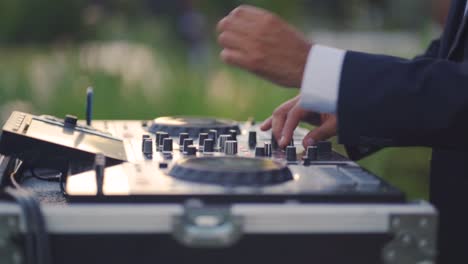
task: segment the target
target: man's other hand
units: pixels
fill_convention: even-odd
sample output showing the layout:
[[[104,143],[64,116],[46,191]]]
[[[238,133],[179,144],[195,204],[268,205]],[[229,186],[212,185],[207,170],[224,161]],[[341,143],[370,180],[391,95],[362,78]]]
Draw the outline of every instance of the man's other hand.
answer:
[[[281,105],[274,111],[272,116],[265,120],[261,126],[261,130],[265,131],[272,129],[273,136],[278,140],[278,143],[281,148],[285,148],[289,143],[293,137],[294,131],[301,121],[307,122],[318,127],[308,133],[303,140],[304,149],[320,141],[326,140],[336,135],[337,131],[337,119],[335,115],[327,114],[320,114],[302,109],[299,104],[300,96],[298,96]]]
[[[288,87],[300,87],[308,54],[312,45],[303,34],[275,15],[265,10],[250,6],[239,6],[226,17],[219,22],[217,27],[219,34],[218,41],[223,49],[220,56],[225,63],[242,68],[260,76],[277,84]]]

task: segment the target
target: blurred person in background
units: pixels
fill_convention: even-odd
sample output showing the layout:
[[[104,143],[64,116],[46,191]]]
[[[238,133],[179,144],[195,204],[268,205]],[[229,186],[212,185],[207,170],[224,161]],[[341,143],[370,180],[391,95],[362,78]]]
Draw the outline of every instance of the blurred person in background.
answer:
[[[263,130],[272,130],[281,147],[285,147],[291,139],[294,130],[302,120],[319,126],[304,138],[303,145],[307,147],[319,141],[338,135],[340,143],[345,144],[351,159],[360,159],[384,147],[395,146],[428,146],[433,148],[430,183],[430,199],[440,212],[439,241],[439,263],[446,264],[466,262],[468,258],[468,215],[462,211],[466,207],[468,184],[468,22],[466,0],[453,0],[442,36],[431,44],[425,53],[413,59],[405,59],[382,55],[376,55],[336,49],[311,42],[300,32],[277,16],[265,10],[250,6],[242,6],[234,10],[218,24],[219,35],[218,40],[223,49],[220,56],[224,62],[244,69],[284,87],[301,87],[300,94],[277,108],[262,126]],[[442,8],[438,8],[438,18],[443,21]],[[447,6],[447,1],[438,3],[437,7]]]
[[[204,69],[208,64],[209,59],[208,34],[206,19],[202,13],[197,10],[196,5],[196,1],[192,0],[181,0],[181,11],[178,20],[178,29],[188,51],[187,55],[188,65],[194,70],[198,72]]]

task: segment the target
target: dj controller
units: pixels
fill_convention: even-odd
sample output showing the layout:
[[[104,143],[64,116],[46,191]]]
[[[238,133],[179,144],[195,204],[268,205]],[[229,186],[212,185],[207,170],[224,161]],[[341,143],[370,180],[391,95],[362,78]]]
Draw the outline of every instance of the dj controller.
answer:
[[[25,162],[26,166],[61,170],[66,177],[66,194],[70,202],[183,202],[194,197],[208,203],[245,202],[335,202],[346,203],[359,202],[380,203],[396,203],[405,201],[404,194],[350,160],[332,150],[332,142],[325,141],[304,149],[301,143],[308,130],[298,128],[291,143],[284,149],[280,149],[271,132],[263,132],[253,121],[241,122],[210,118],[180,117],[162,117],[149,121],[93,121],[92,126],[85,125],[72,116],[61,119],[49,116],[34,116],[24,113],[14,112],[5,126],[0,147],[3,154],[16,156]]]

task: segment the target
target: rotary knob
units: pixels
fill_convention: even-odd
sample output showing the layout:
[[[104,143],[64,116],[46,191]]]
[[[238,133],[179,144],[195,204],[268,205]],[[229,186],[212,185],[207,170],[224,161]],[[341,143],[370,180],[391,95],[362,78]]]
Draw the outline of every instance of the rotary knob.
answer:
[[[151,139],[144,139],[143,144],[143,154],[146,156],[152,156],[153,152],[153,148],[152,144],[153,144]]]
[[[325,159],[329,159],[332,153],[332,143],[329,141],[322,141],[317,143],[317,147],[318,159],[322,159],[321,160]]]
[[[143,135],[142,136],[142,152],[144,149],[144,145],[145,139],[150,139],[151,138],[150,135],[145,135],[147,134]]]
[[[214,152],[214,140],[212,139],[205,139],[204,141],[203,152],[206,153],[210,153]]]
[[[216,142],[218,138],[218,134],[217,130],[211,129],[213,130],[209,130],[208,134],[208,138],[214,140],[214,142]]]
[[[272,155],[272,144],[267,142],[264,145],[265,156],[267,157],[271,157]]]
[[[317,148],[318,150],[317,146],[310,146],[307,148],[307,152],[306,155],[308,160],[310,161],[314,161],[318,160],[318,153]]]
[[[197,150],[196,146],[192,145],[188,145],[190,146],[187,146],[187,149],[186,154],[189,156],[195,156],[197,151]]]
[[[198,143],[199,147],[201,150],[204,146],[204,142],[207,138],[208,139],[209,134],[207,133],[201,133],[199,134]]]
[[[286,157],[287,161],[288,161],[292,162],[297,160],[296,147],[292,146],[288,146],[286,149]]]
[[[233,129],[231,129],[230,131],[229,129],[229,133],[231,136],[231,140],[233,140],[237,141],[237,130]]]
[[[183,143],[183,152],[186,153],[188,152],[188,146],[193,145],[193,139],[185,139]]]
[[[173,150],[173,139],[171,138],[165,138],[163,141],[162,152],[165,153],[172,152]]]
[[[189,134],[187,133],[180,133],[179,136],[179,148],[182,152],[183,151],[184,141],[184,140],[189,138]]]
[[[272,132],[271,139],[271,146],[272,150],[278,150],[279,146],[278,147],[278,143],[274,135],[273,134]]]
[[[238,152],[238,145],[237,141],[233,140],[227,140],[225,144],[225,149],[224,151],[226,155],[236,155]]]
[[[70,115],[66,115],[65,119],[64,120],[64,126],[65,128],[74,129],[76,127],[78,119],[76,116]]]
[[[164,138],[165,139],[166,139],[170,137],[168,133],[164,132],[161,132],[160,135],[159,141],[157,143],[158,148],[160,151],[163,147]]]
[[[255,150],[255,157],[265,157],[265,148],[263,147],[256,147]]]
[[[224,152],[225,148],[225,145],[227,141],[231,139],[231,135],[220,135],[219,138],[219,150],[220,152]]]
[[[256,131],[250,131],[249,133],[248,140],[248,144],[250,149],[254,149],[256,147],[257,143],[257,135]]]

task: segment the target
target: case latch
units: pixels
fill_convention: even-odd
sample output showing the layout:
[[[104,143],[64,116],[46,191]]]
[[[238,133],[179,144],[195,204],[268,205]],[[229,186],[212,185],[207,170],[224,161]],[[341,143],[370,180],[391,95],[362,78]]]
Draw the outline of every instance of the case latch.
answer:
[[[19,233],[19,220],[18,216],[14,215],[0,215],[0,263],[6,263],[19,264],[24,262],[22,251],[21,247],[17,244]]]
[[[241,238],[243,230],[243,221],[241,216],[233,216],[229,207],[220,207],[214,206],[206,207],[199,203],[191,203],[185,207],[184,215],[176,216],[173,222],[173,234],[176,240],[185,246],[195,248],[218,248],[229,247],[236,243]]]
[[[394,235],[394,239],[383,249],[383,259],[385,264],[416,264],[434,264],[437,255],[436,244],[437,216],[435,215],[413,214],[415,215],[392,215],[390,219],[390,232]]]

